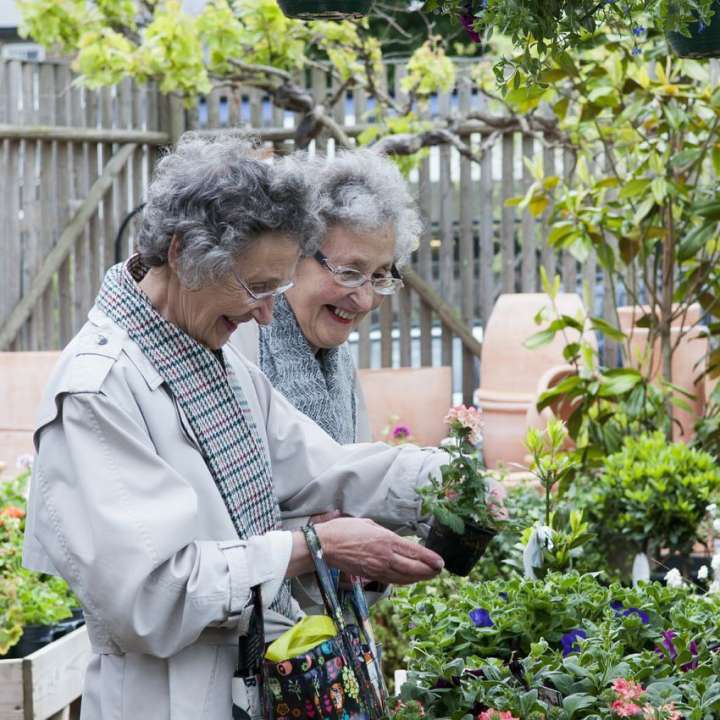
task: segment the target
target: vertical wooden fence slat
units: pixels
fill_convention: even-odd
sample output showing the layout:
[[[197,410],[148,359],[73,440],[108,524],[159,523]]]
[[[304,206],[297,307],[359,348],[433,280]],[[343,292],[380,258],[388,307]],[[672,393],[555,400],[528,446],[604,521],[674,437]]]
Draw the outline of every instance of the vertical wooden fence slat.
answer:
[[[535,229],[535,221],[528,208],[524,208],[522,215],[521,226],[522,248],[522,260],[521,283],[522,292],[534,292],[536,288],[537,264]],[[522,150],[523,164],[522,168],[523,188],[524,194],[533,182],[533,178],[531,172],[528,168],[525,161],[532,161],[534,154],[534,138],[529,135],[522,135]]]
[[[72,295],[73,291],[72,262],[70,254],[61,266],[58,275],[59,348],[63,348],[70,341],[73,331],[73,306]],[[57,149],[56,178],[57,207],[58,211],[57,223],[61,232],[70,218],[70,188],[72,180],[70,158],[72,154],[72,143],[59,142]],[[70,71],[65,63],[56,66],[56,107],[55,111],[56,121],[61,125],[70,125]]]
[[[312,95],[317,103],[323,103],[326,101],[327,89],[327,73],[321,68],[313,67],[311,71],[311,87]],[[327,150],[327,134],[323,131],[315,140],[315,149],[316,153],[326,154]]]
[[[439,151],[439,176],[437,185],[439,197],[439,284],[441,296],[451,301],[454,285],[454,217],[453,209],[456,205],[454,201],[454,190],[451,174],[452,150],[447,146],[440,146]],[[445,324],[441,324],[442,330],[441,359],[442,365],[452,365],[453,353],[453,333]],[[438,99],[438,111],[440,115],[446,117],[450,115],[450,94],[446,92],[440,95]]]
[[[371,363],[370,350],[370,335],[371,315],[369,312],[358,326],[358,368],[369,368]]]
[[[221,127],[220,120],[220,108],[221,90],[218,88],[213,88],[210,92],[207,98],[207,110],[208,128],[217,128]]]
[[[552,212],[552,205],[543,213],[542,230],[540,236],[542,259],[542,264],[548,277],[552,279],[556,272],[557,254],[547,241],[549,219]],[[555,149],[543,146],[543,165],[545,178],[556,175],[555,162]]]
[[[100,281],[103,270],[106,241],[104,234],[104,228],[100,221],[100,213],[96,209],[90,218],[85,231],[88,237],[88,247],[91,255],[85,260],[90,264],[90,283],[83,314],[87,313],[100,287]],[[88,90],[85,96],[85,124],[89,127],[96,128],[102,119],[101,96],[103,90]],[[87,190],[91,188],[99,176],[98,163],[102,161],[99,143],[89,142],[87,146]]]
[[[41,261],[51,250],[62,229],[58,224],[59,211],[58,206],[57,158],[58,142],[42,142],[38,143],[41,153],[39,167],[39,194],[41,222],[40,235],[40,247]],[[42,63],[39,67],[39,87],[38,118],[41,125],[51,126],[56,123],[55,111],[56,107],[55,102],[56,93],[54,64]],[[57,308],[57,283],[55,278],[43,294],[41,301],[43,308],[43,326],[39,350],[55,349],[59,343],[56,333],[58,327]]]
[[[4,145],[4,168],[8,175],[4,196],[5,210],[3,220],[3,226],[8,238],[20,238],[20,225],[19,221],[21,172],[20,161],[20,151],[22,142],[17,140],[5,140]],[[3,320],[8,316],[21,297],[22,246],[18,241],[9,245],[4,255],[8,270],[3,313]],[[4,76],[6,92],[6,118],[10,124],[20,124],[20,98],[22,90],[22,69],[19,61],[10,61],[5,66]],[[12,342],[10,350],[24,349],[19,335]]]
[[[479,201],[479,233],[480,237],[479,260],[480,310],[480,323],[485,327],[494,303],[495,293],[495,285],[493,268],[494,258],[494,252],[493,191],[494,187],[493,178],[493,152],[494,148],[490,147],[485,152],[481,161],[481,167]]]
[[[459,255],[461,294],[461,315],[463,322],[467,327],[472,328],[474,319],[475,298],[474,287],[474,248],[473,219],[474,215],[471,160],[461,156],[460,163]],[[462,386],[463,402],[468,405],[472,404],[472,395],[476,383],[475,374],[475,358],[469,350],[463,347],[462,376]],[[459,85],[459,110],[462,115],[470,110],[471,90],[468,78],[463,78]]]
[[[141,151],[141,147],[137,147],[128,161],[118,175],[118,181],[115,187],[117,194],[116,208],[117,212],[105,260],[105,271],[115,262],[115,246],[119,228],[132,208],[130,184],[132,180],[132,172],[134,165],[134,159]],[[124,79],[119,88],[118,103],[119,127],[129,129],[133,128],[137,115],[134,105],[136,98],[134,91],[133,84],[129,79]],[[116,146],[116,152],[120,146]]]
[[[105,267],[115,262],[115,211],[113,204],[113,189],[117,183],[117,178],[113,182],[113,187],[108,190],[102,200],[103,234],[105,249]],[[100,92],[100,122],[103,128],[111,128],[113,124],[113,111],[112,92],[111,88],[103,88]],[[113,143],[102,143],[97,145],[103,167],[109,163],[113,153]]]
[[[8,195],[14,179],[13,170],[9,165],[10,145],[11,140],[3,140],[0,144],[0,167],[4,169],[0,174],[0,227],[7,227],[9,223]],[[0,324],[11,311],[8,295],[10,280],[11,267],[9,259],[11,240],[4,250],[4,262],[0,263]],[[8,63],[0,62],[0,123],[8,123],[9,84]]]
[[[515,230],[514,226],[515,218],[514,208],[506,206],[506,201],[514,196],[514,134],[508,133],[503,136],[502,143],[502,183],[500,196],[501,208],[501,283],[502,293],[513,293],[515,289],[515,247],[514,238]]]
[[[130,161],[131,173],[131,189],[129,205],[129,211],[135,210],[143,201],[144,189],[143,176],[143,166],[149,154],[149,145],[136,148]],[[133,126],[147,128],[149,124],[147,100],[147,87],[140,87],[135,84],[134,89],[133,120]],[[121,255],[125,257],[130,255],[135,247],[135,231],[136,223],[139,218],[136,214],[127,228],[123,243]]]
[[[393,317],[393,308],[391,302],[385,302],[380,307],[381,354],[381,367],[392,367],[392,357],[393,341],[392,337]]]
[[[23,255],[22,274],[22,294],[28,290],[41,261],[40,219],[40,210],[37,194],[37,162],[40,142],[26,139],[23,144],[24,151],[23,155],[22,220]],[[35,71],[38,66],[34,63],[23,63],[22,71],[23,81],[23,103],[22,116],[24,124],[31,125],[36,121],[37,115],[35,105]],[[43,303],[38,303],[33,310],[24,329],[26,349],[34,351],[39,349],[43,326]]]
[[[563,267],[562,271],[563,281],[563,286],[566,292],[577,293],[577,262],[575,258],[568,250],[563,251]],[[563,160],[562,167],[563,177],[566,182],[569,180],[574,166],[574,159],[572,155],[569,151],[565,150],[563,153]]]
[[[231,128],[237,128],[242,125],[241,112],[242,95],[239,87],[237,84],[233,83],[232,87],[228,89],[227,93],[228,97],[228,126]]]
[[[398,297],[397,306],[399,333],[400,367],[409,367],[412,365],[411,358],[411,325],[412,295],[410,289],[405,287],[400,290],[394,297]],[[388,298],[383,301],[388,303]]]
[[[83,232],[79,237],[74,250],[74,278],[75,282],[74,303],[74,316],[75,326],[72,333],[77,332],[83,324],[87,310],[86,304],[90,294],[91,263],[89,250],[90,244],[90,238],[87,232]],[[88,154],[84,143],[73,143],[72,166],[73,170],[73,203],[75,209],[79,206],[88,193]],[[72,95],[71,110],[71,124],[76,127],[82,127],[86,126],[85,113],[85,101],[94,93],[79,86],[74,86],[71,91]]]
[[[419,186],[418,191],[420,208],[422,215],[423,225],[418,252],[417,267],[419,272],[423,278],[430,280],[432,276],[432,250],[431,246],[432,232],[432,194],[430,174],[430,162],[428,157],[421,161],[419,172]],[[420,360],[421,366],[432,366],[432,311],[425,303],[420,303]]]

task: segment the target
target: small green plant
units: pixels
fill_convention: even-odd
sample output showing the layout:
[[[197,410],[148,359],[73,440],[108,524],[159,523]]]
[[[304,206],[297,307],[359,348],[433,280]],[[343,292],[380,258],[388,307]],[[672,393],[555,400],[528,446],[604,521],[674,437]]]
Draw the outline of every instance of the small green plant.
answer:
[[[481,415],[476,409],[459,406],[451,409],[445,419],[450,431],[449,439],[443,446],[451,458],[449,463],[441,467],[441,481],[432,476],[430,484],[418,490],[423,500],[423,512],[432,514],[437,521],[459,534],[463,534],[467,522],[490,529],[498,529],[506,523],[506,515],[501,502],[501,489],[492,487],[491,475],[484,466],[475,446],[479,439],[482,425]]]
[[[698,537],[698,529],[704,518],[709,504],[717,500],[720,489],[720,471],[711,455],[691,448],[682,443],[668,443],[661,431],[635,438],[626,438],[623,448],[606,459],[602,473],[595,478],[586,496],[586,511],[605,539],[625,537],[646,552],[649,545],[687,554]]]

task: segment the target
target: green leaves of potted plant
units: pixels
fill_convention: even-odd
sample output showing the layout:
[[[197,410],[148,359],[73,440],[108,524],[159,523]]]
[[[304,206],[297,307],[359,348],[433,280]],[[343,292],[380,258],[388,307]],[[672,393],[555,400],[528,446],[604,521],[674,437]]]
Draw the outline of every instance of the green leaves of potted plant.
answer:
[[[667,549],[672,553],[688,554],[698,537],[698,529],[705,516],[709,504],[717,500],[720,489],[720,470],[709,454],[690,448],[682,443],[668,443],[661,431],[638,437],[627,437],[622,449],[605,460],[604,471],[594,479],[585,500],[586,512],[609,546],[624,536],[641,551]]]
[[[457,575],[467,575],[478,560],[500,527],[506,523],[506,514],[501,504],[502,492],[500,487],[492,487],[491,476],[484,467],[475,446],[482,426],[480,413],[474,408],[458,406],[452,408],[445,419],[450,429],[449,441],[444,446],[451,458],[449,463],[441,468],[441,480],[431,477],[431,484],[418,491],[423,500],[423,511],[433,515],[433,523],[425,546],[442,555],[447,570]]]

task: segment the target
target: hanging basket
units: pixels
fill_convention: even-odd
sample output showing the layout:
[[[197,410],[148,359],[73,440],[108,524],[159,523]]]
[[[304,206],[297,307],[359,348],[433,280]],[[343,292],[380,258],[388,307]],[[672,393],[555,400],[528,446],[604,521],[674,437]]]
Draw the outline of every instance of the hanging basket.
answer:
[[[677,56],[691,58],[703,58],[720,57],[720,2],[715,2],[713,6],[714,14],[709,25],[704,25],[699,22],[689,25],[690,38],[678,32],[674,31],[667,33],[667,39],[670,46]]]
[[[290,18],[306,20],[342,20],[362,17],[368,14],[373,0],[278,0],[278,4],[284,14]]]

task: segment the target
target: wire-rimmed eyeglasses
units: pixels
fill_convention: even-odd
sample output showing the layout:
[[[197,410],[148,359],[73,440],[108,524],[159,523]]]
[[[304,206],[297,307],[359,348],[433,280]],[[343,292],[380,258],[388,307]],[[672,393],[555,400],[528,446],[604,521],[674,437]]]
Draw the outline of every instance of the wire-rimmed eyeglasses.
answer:
[[[270,298],[275,298],[283,294],[295,285],[293,280],[281,285],[274,289],[269,291],[257,292],[252,291],[248,286],[238,275],[234,270],[231,270],[232,274],[237,282],[245,291],[249,297],[249,301],[254,304],[261,302]]]
[[[383,295],[391,295],[404,286],[403,281],[394,263],[389,274],[372,274],[364,273],[355,268],[344,266],[334,266],[319,250],[313,256],[316,261],[325,267],[331,272],[336,283],[346,288],[358,288],[369,282],[376,293]]]

